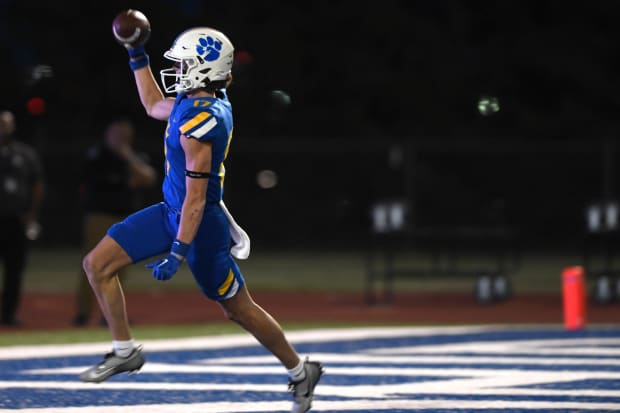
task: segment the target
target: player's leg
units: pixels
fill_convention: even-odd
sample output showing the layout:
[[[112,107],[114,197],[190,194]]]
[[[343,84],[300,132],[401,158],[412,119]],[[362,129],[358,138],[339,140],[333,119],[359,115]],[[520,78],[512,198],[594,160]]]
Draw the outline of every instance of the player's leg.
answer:
[[[108,216],[100,213],[89,212],[84,215],[83,222],[83,231],[82,235],[83,249],[83,256],[87,255],[105,235],[108,228],[119,220],[111,221]],[[74,324],[80,326],[88,324],[96,298],[87,275],[82,267],[78,275],[78,280],[75,299],[76,303],[76,313],[74,317]]]
[[[133,263],[167,251],[173,239],[170,233],[168,210],[162,202],[146,208],[130,215],[126,219],[111,226],[104,237],[84,259],[84,269],[112,334],[115,340],[128,340],[130,337],[125,306],[125,301],[118,274],[121,269]]]
[[[106,235],[106,231],[117,222],[122,221],[123,217],[110,214],[92,212],[85,214],[83,222],[83,256],[85,256],[94,249],[101,239]],[[87,275],[82,267],[79,273],[78,281],[75,292],[76,312],[73,320],[75,325],[79,326],[83,326],[87,324],[94,309],[96,298]],[[123,281],[124,267],[116,271],[120,281]]]
[[[294,399],[292,412],[297,413],[305,412],[311,408],[315,388],[323,372],[322,364],[315,361],[301,360],[297,353],[286,338],[283,331],[278,322],[252,299],[244,284],[233,297],[218,302],[229,318],[237,323],[250,333],[267,349],[279,359],[289,372],[289,389],[293,394]]]
[[[132,263],[132,259],[122,247],[110,235],[106,235],[91,252],[87,254],[83,261],[83,266],[114,340],[113,345],[113,351],[105,355],[103,360],[80,374],[80,380],[87,382],[101,382],[113,375],[125,372],[139,371],[145,361],[140,347],[135,348],[130,331],[127,316],[124,294],[117,274],[118,270]]]
[[[252,299],[245,285],[244,284],[233,297],[222,301],[218,302],[229,319],[237,323],[256,338],[265,347],[276,356],[287,369],[292,369],[300,363],[300,359],[298,355],[286,338],[282,329],[278,322]]]
[[[83,267],[102,312],[107,322],[114,340],[124,341],[131,339],[127,318],[124,294],[117,274],[120,269],[132,263],[132,260],[124,249],[111,236],[105,235],[92,251],[87,254],[83,261]]]
[[[187,258],[187,262],[196,280],[205,295],[219,303],[229,319],[233,320],[250,333],[284,365],[290,376],[290,387],[294,397],[293,412],[305,412],[310,408],[315,387],[321,376],[323,369],[320,363],[301,360],[299,356],[287,339],[279,323],[252,299],[245,285],[244,279],[239,268],[230,254],[230,239],[228,221],[218,205],[205,209],[203,221],[197,233]]]
[[[114,351],[107,354],[101,362],[80,374],[81,380],[89,382],[102,382],[114,374],[139,370],[145,362],[140,347],[135,347],[129,328],[124,296],[118,276],[118,271],[130,264],[167,251],[173,239],[170,230],[168,211],[164,204],[156,204],[131,215],[121,222],[115,224],[109,229],[107,234],[84,259],[84,268],[112,335],[114,339],[113,344]]]
[[[297,354],[286,339],[280,325],[264,310],[254,302],[244,285],[245,282],[239,268],[230,255],[230,237],[228,220],[222,211],[220,205],[208,205],[203,214],[203,220],[197,232],[187,257],[187,262],[197,282],[205,295],[220,304],[228,317],[238,323],[252,334],[266,347],[289,369],[299,364],[300,360]]]

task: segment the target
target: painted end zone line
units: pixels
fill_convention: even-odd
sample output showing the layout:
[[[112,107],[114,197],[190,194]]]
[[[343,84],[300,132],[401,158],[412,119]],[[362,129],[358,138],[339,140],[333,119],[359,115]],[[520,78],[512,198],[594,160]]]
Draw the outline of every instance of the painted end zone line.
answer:
[[[339,411],[392,411],[396,410],[409,411],[434,409],[449,410],[457,409],[463,411],[478,409],[530,409],[534,411],[552,411],[557,409],[583,411],[593,411],[597,412],[615,410],[619,408],[618,404],[604,403],[548,402],[540,401],[495,401],[483,400],[479,401],[461,400],[456,401],[436,400],[400,400],[394,400],[314,401],[312,411],[326,411],[330,412]],[[88,413],[127,413],[128,409],[133,413],[219,413],[242,412],[266,412],[277,413],[290,411],[290,403],[280,401],[251,403],[219,402],[195,404],[159,404],[132,406],[118,406],[88,407]],[[85,413],[84,408],[70,407],[61,408],[20,409],[19,413]]]

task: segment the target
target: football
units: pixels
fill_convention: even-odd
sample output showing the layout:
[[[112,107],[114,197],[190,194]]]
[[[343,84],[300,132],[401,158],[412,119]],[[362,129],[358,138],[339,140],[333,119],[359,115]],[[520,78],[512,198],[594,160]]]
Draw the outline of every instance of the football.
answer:
[[[112,26],[113,35],[118,42],[126,47],[131,48],[140,46],[145,44],[149,37],[151,30],[150,23],[144,14],[138,10],[128,9],[117,14],[113,21]]]

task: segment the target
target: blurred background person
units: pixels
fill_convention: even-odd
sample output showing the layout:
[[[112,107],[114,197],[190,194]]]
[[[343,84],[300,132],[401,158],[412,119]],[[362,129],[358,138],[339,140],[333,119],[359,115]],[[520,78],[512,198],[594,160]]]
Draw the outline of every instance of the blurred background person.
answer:
[[[0,257],[3,261],[4,267],[4,278],[0,324],[11,326],[18,326],[21,322],[16,316],[20,301],[23,276],[26,265],[29,239],[34,239],[38,237],[40,228],[37,221],[38,213],[44,194],[43,168],[35,150],[27,144],[17,141],[15,137],[16,126],[15,117],[11,111],[0,111]]]
[[[109,227],[122,219],[130,213],[141,208],[144,202],[143,189],[153,187],[157,181],[156,171],[149,163],[148,155],[141,153],[136,153],[133,148],[135,132],[133,123],[127,118],[114,118],[107,126],[101,141],[87,150],[82,173],[81,192],[83,212],[83,236],[82,246],[84,255],[93,248],[104,235]],[[86,276],[81,269],[75,296],[76,310],[73,322],[77,326],[83,326],[89,323],[94,307],[95,298]]]

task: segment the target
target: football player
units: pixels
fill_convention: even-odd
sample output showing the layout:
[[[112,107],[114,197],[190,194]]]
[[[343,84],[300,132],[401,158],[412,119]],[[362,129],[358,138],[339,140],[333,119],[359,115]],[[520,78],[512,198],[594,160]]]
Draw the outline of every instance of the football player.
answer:
[[[145,360],[140,346],[135,345],[128,323],[124,295],[116,273],[123,267],[157,255],[166,254],[163,258],[147,264],[156,280],[165,281],[173,277],[185,260],[203,294],[219,304],[230,319],[238,323],[279,359],[289,373],[294,402],[293,412],[304,412],[310,409],[315,387],[324,371],[320,363],[302,359],[287,340],[278,322],[252,300],[241,272],[231,253],[231,238],[239,243],[233,253],[240,258],[247,256],[249,239],[228,213],[222,201],[225,172],[224,163],[231,143],[233,128],[232,108],[225,91],[232,81],[233,45],[223,33],[207,26],[181,32],[164,56],[173,62],[173,67],[160,72],[164,93],[177,93],[175,98],[165,97],[154,78],[144,46],[128,47],[130,68],[133,72],[141,102],[150,117],[168,122],[164,133],[165,173],[163,184],[163,201],[132,214],[123,221],[113,225],[95,248],[86,255],[83,265],[113,337],[113,351],[107,354],[102,361],[80,375],[81,381],[100,382],[115,374],[140,370]]]

